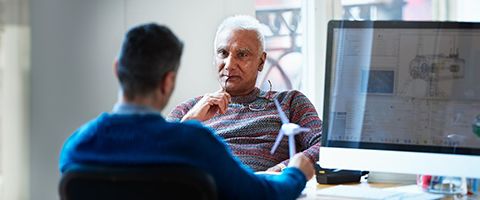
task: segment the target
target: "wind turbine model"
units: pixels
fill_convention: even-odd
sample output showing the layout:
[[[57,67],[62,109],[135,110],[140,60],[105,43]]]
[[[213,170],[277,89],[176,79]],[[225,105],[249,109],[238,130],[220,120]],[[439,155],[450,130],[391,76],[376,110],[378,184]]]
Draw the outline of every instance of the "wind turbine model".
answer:
[[[310,129],[308,128],[303,128],[296,124],[292,123],[290,123],[287,117],[284,112],[283,112],[279,103],[276,98],[275,100],[274,98],[274,102],[278,111],[282,124],[281,128],[277,137],[274,145],[270,153],[272,154],[274,153],[283,137],[283,135],[287,135],[289,138],[289,151],[290,157],[291,159],[296,152],[294,135],[304,132],[310,131]]]

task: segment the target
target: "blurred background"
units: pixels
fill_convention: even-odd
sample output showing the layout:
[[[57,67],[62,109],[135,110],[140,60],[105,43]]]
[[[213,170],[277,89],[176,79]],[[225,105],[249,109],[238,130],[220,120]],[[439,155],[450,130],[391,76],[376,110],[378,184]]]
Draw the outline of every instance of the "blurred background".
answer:
[[[242,0],[208,0],[198,1],[176,0],[0,0],[0,199],[10,200],[31,199],[37,200],[58,199],[58,183],[60,176],[58,168],[59,153],[65,139],[82,124],[103,112],[110,111],[117,98],[118,85],[113,74],[113,62],[119,50],[124,34],[130,27],[143,23],[154,22],[167,25],[186,43],[174,94],[163,113],[167,114],[173,106],[189,98],[217,90],[219,86],[213,65],[213,40],[217,25],[227,16],[238,14],[254,15],[265,25],[268,59],[265,67],[258,80],[258,86],[268,90],[267,80],[271,80],[275,90],[297,89],[306,94],[321,113],[323,105],[324,55],[327,22],[332,19],[359,20],[402,20],[463,21],[480,22],[480,2],[476,0]]]

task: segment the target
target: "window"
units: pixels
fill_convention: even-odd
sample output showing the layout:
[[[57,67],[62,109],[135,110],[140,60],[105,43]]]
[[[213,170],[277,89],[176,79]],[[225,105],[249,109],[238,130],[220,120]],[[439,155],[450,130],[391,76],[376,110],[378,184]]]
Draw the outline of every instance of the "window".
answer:
[[[342,0],[341,2],[343,11],[342,18],[348,20],[432,20],[432,0],[388,0],[390,1],[382,0]]]
[[[302,41],[303,31],[302,27],[301,4],[301,0],[256,0],[256,16],[260,23],[264,24],[266,28],[265,39],[266,44],[267,60],[265,64],[264,69],[258,76],[257,85],[263,90],[269,90],[269,85],[268,80],[271,81],[273,89],[279,91],[293,89],[299,89],[301,85],[302,73]]]
[[[480,16],[478,13],[480,9],[480,4],[478,0],[463,0],[461,1],[453,1],[455,2],[450,1],[451,6],[450,4],[448,11],[449,11],[449,16],[451,16],[449,20],[463,21],[468,22],[480,22]]]

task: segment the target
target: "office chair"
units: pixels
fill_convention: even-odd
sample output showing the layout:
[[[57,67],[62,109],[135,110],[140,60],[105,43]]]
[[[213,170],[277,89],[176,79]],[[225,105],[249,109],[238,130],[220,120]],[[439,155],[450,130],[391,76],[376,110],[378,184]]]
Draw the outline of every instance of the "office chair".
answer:
[[[112,199],[119,200],[180,199],[217,199],[216,185],[211,175],[200,169],[191,166],[183,165],[145,166],[127,166],[105,166],[77,165],[64,172],[60,182],[59,191],[62,200],[108,200]]]

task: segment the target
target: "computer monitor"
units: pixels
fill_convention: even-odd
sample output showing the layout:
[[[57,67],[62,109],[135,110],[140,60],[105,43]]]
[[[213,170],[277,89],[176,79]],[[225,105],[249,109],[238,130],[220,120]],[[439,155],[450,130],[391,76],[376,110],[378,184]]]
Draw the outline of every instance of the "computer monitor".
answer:
[[[402,173],[470,177],[480,178],[480,23],[440,22],[372,21],[330,21],[328,27],[323,135],[320,151],[319,162],[322,167]]]

